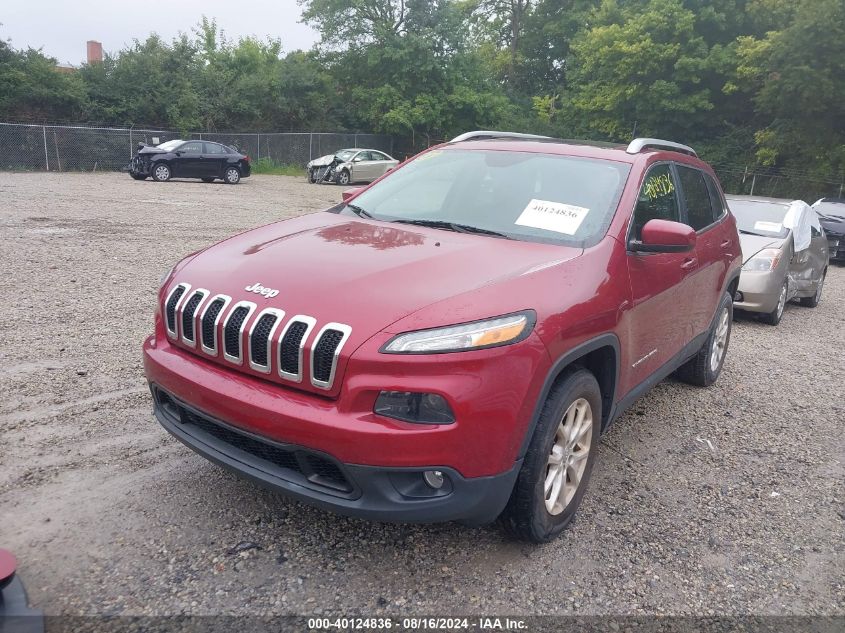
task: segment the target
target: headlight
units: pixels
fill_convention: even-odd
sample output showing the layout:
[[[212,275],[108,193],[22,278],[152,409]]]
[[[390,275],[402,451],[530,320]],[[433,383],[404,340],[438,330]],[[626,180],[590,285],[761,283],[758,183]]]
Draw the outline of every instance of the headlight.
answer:
[[[406,333],[395,336],[380,350],[385,353],[419,354],[452,352],[486,348],[515,343],[524,339],[530,334],[537,317],[533,311],[525,311],[500,317],[458,325]]]
[[[767,248],[760,251],[756,254],[743,265],[742,270],[749,271],[763,272],[773,270],[779,262],[781,255],[781,250],[772,248]]]

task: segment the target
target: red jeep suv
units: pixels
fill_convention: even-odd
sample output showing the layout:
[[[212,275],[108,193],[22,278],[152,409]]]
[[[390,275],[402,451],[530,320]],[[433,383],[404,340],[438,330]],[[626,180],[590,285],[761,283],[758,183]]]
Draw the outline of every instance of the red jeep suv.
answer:
[[[552,539],[569,523],[585,492],[601,432],[641,395],[673,371],[696,386],[713,384],[721,370],[730,338],[733,299],[741,266],[738,233],[714,173],[689,147],[656,139],[637,139],[627,146],[601,145],[502,132],[472,132],[422,153],[364,189],[344,192],[344,201],[331,209],[253,229],[186,257],[168,273],[160,290],[154,333],[144,343],[144,360],[158,421],[174,436],[206,458],[283,493],[340,513],[387,521],[487,523],[497,518],[517,537],[540,543]]]

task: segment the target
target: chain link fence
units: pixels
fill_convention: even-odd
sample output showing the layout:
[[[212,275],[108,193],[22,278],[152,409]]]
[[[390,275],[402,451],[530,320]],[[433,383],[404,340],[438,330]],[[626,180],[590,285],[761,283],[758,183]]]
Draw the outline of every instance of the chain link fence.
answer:
[[[813,173],[794,169],[780,169],[746,165],[728,164],[714,164],[713,166],[726,193],[803,200],[811,204],[820,198],[829,197],[842,198],[845,191],[845,174],[838,179],[823,177]]]
[[[155,145],[181,137],[172,130],[149,128],[118,128],[77,125],[48,125],[0,123],[0,170],[53,171],[114,171],[124,169],[136,151],[139,142]],[[379,150],[392,154],[394,142],[392,137],[387,135],[343,133],[210,133],[190,133],[184,137],[215,141],[234,148],[254,159],[267,158],[278,164],[303,166],[311,159],[348,147],[362,147]]]

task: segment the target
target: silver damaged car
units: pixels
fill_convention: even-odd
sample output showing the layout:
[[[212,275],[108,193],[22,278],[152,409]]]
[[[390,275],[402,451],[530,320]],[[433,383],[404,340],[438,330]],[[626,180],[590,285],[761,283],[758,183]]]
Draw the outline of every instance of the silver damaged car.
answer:
[[[310,161],[306,166],[308,180],[312,183],[321,183],[334,182],[341,185],[346,185],[352,182],[372,182],[398,165],[399,161],[379,150],[352,148],[339,150],[333,154],[326,155]]]
[[[743,266],[734,304],[736,309],[758,313],[762,320],[775,326],[780,322],[787,302],[796,299],[804,306],[815,307],[820,300],[828,264],[828,243],[816,213],[805,202],[753,196],[727,195],[728,206],[736,219],[742,251]]]

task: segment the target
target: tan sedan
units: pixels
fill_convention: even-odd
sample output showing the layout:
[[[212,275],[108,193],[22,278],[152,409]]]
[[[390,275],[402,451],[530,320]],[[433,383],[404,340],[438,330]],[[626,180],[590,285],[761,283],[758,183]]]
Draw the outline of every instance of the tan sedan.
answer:
[[[786,302],[797,298],[803,306],[815,307],[820,300],[828,262],[828,243],[816,214],[805,202],[762,197],[729,195],[727,199],[729,207],[736,219],[742,252],[743,266],[734,303],[736,309],[759,313],[761,320],[776,326],[782,318]]]

